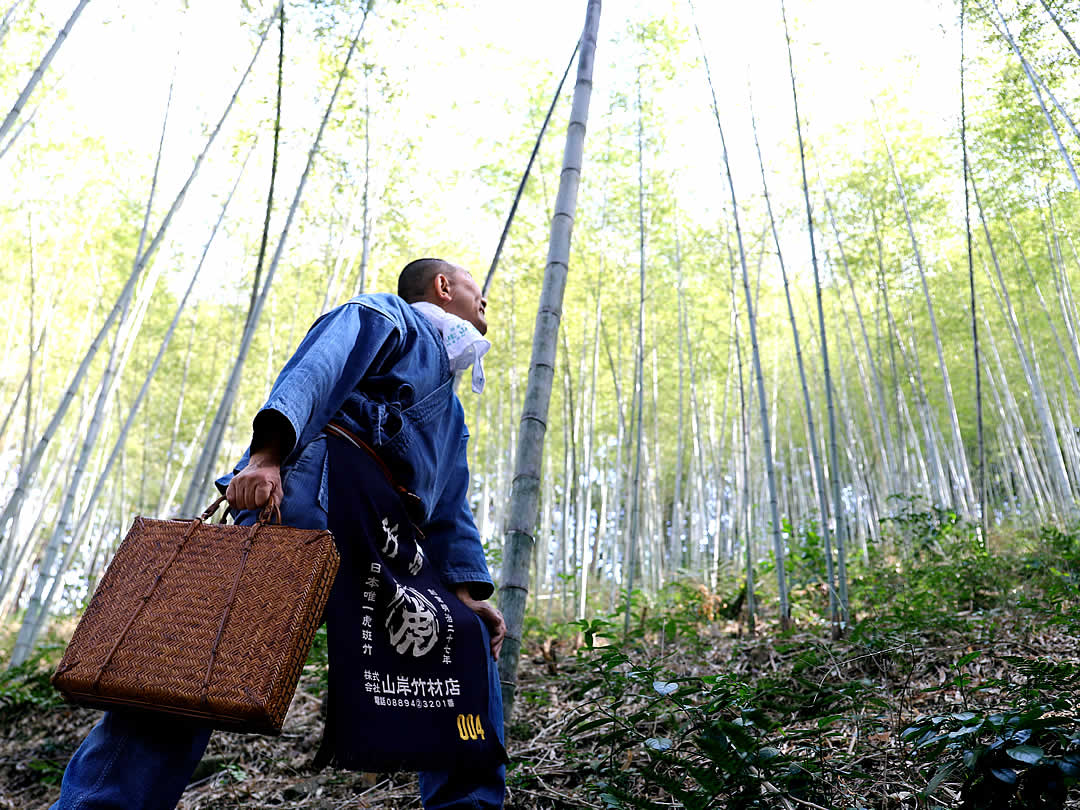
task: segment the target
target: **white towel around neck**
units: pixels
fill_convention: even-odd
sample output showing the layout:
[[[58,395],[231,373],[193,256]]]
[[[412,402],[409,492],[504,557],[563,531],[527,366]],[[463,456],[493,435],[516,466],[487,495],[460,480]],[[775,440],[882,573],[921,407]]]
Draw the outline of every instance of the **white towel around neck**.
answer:
[[[482,393],[485,381],[482,365],[482,358],[491,347],[492,343],[482,336],[474,325],[432,303],[421,301],[410,305],[427,318],[442,336],[452,372],[456,373],[472,366],[472,390],[476,393]]]

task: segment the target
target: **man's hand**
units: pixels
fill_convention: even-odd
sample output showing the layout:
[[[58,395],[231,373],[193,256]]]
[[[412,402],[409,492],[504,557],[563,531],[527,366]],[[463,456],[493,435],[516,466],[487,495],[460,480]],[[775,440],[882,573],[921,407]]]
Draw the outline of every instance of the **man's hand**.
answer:
[[[488,628],[491,642],[491,651],[494,659],[498,660],[501,648],[506,635],[506,625],[501,612],[489,602],[473,599],[467,586],[458,586],[454,592],[461,601],[482,619]]]
[[[251,455],[248,465],[232,478],[226,490],[226,497],[230,506],[235,509],[259,509],[270,503],[276,506],[280,506],[283,496],[280,468],[280,461],[275,452],[257,452]]]

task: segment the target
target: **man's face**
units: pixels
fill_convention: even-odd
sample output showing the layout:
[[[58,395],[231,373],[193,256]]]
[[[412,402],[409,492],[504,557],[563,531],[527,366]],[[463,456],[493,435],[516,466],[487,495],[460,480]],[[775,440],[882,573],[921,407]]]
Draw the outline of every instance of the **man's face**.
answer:
[[[486,301],[480,287],[470,274],[462,268],[455,266],[455,272],[448,275],[451,299],[444,307],[446,311],[458,316],[473,324],[482,335],[487,333],[487,323],[485,315]]]

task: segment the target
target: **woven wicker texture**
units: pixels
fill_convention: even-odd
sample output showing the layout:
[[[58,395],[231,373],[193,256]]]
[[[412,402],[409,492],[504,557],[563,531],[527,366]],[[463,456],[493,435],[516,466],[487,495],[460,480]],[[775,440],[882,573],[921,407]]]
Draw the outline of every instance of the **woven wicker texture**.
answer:
[[[136,518],[103,578],[77,628],[52,682],[72,702],[107,708],[138,707],[204,719],[214,727],[271,734],[279,732],[328,597],[339,559],[330,533],[263,524],[243,527],[185,521]]]

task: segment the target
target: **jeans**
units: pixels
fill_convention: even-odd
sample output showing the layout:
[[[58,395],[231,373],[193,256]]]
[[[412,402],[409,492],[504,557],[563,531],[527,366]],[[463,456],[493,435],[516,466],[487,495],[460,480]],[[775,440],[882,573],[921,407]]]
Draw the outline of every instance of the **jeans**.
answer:
[[[211,730],[196,723],[149,713],[108,711],[92,730],[70,761],[64,774],[60,797],[50,810],[172,810],[178,802],[210,739]],[[503,806],[505,766],[469,771],[434,771],[421,773],[419,780],[421,796],[425,810],[494,810]],[[497,666],[489,659],[491,693],[489,699],[492,724],[502,740],[503,716]]]

